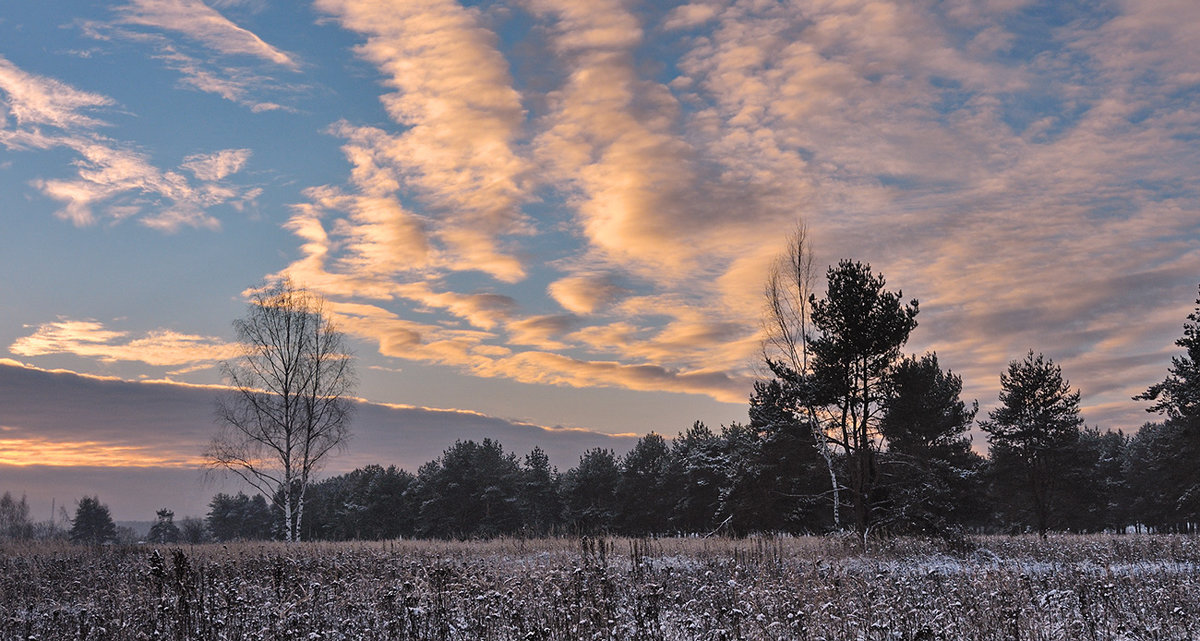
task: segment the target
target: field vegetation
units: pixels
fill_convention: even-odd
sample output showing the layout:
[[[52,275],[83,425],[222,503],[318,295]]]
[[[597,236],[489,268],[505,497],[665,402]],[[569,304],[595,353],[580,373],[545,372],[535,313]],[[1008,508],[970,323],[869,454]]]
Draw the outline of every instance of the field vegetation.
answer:
[[[486,541],[402,541],[304,544],[250,543],[170,547],[9,543],[0,546],[0,638],[29,640],[92,639],[495,639],[879,639],[1200,639],[1200,539],[1185,535],[1054,535],[978,537],[952,545],[940,540],[901,538],[869,541],[865,550],[857,537],[780,537],[737,539],[531,539],[503,538]]]

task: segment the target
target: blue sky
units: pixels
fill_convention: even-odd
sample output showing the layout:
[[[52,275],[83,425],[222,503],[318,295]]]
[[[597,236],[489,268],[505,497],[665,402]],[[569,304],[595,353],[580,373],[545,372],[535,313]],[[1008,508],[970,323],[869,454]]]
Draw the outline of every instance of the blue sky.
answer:
[[[1163,376],[1200,281],[1200,108],[1200,6],[1193,2],[1034,2],[1025,0],[714,2],[347,0],[287,3],[264,0],[136,0],[110,3],[15,3],[0,12],[0,221],[0,360],[31,377],[52,370],[190,390],[221,383],[216,363],[229,354],[230,321],[243,313],[247,288],[286,274],[324,296],[358,352],[361,397],[373,403],[456,410],[528,427],[571,427],[606,434],[682,431],[696,419],[715,425],[742,419],[755,370],[763,280],[789,229],[804,220],[820,266],[851,258],[868,262],[922,306],[909,351],[935,350],[985,409],[994,403],[1002,369],[1030,349],[1047,353],[1082,392],[1086,420],[1102,429],[1134,429],[1151,416],[1129,398]],[[0,460],[66,466],[55,455],[95,441],[81,424],[47,442],[29,416],[0,410]],[[144,446],[145,460],[190,466],[195,439]],[[164,425],[134,421],[104,438],[130,445]],[[52,386],[39,401],[50,420],[61,402]]]

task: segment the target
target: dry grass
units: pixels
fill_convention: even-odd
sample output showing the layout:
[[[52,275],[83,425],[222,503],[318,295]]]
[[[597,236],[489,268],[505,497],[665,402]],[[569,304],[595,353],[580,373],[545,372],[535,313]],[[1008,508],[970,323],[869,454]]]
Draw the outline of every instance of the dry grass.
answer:
[[[993,537],[974,539],[974,551],[911,538],[874,542],[863,552],[851,541],[834,538],[529,540],[513,539],[473,542],[400,541],[340,544],[259,544],[93,549],[63,545],[0,547],[0,639],[701,639],[1200,639],[1200,539],[1177,536],[1060,536],[1051,538]]]

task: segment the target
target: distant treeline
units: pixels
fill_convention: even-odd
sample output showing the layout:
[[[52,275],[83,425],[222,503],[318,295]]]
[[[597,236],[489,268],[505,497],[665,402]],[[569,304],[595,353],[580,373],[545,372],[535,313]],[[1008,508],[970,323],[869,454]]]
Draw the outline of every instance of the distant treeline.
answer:
[[[319,482],[310,488],[302,535],[308,540],[386,539],[400,537],[471,538],[504,535],[534,536],[601,532],[631,536],[717,533],[739,535],[757,532],[824,533],[834,528],[825,465],[815,459],[801,429],[768,430],[756,425],[734,425],[715,432],[700,423],[670,441],[651,432],[623,457],[603,448],[586,452],[575,467],[562,473],[550,467],[544,453],[537,449],[520,459],[492,440],[458,442],[414,474],[393,467],[369,466]],[[1124,531],[1129,528],[1166,532],[1193,531],[1200,517],[1195,504],[1181,510],[1183,476],[1196,475],[1194,442],[1172,425],[1148,424],[1131,438],[1120,433],[1083,430],[1055,468],[1050,496],[1051,529],[1077,532]],[[957,460],[929,460],[924,467],[902,452],[883,456],[879,462],[886,492],[876,509],[883,513],[879,532],[939,534],[956,531],[1005,532],[1037,531],[1035,517],[1004,461],[981,458],[967,450],[959,451]],[[270,538],[273,520],[266,499],[217,495],[206,522],[215,539]]]
[[[768,339],[763,360],[770,375],[755,383],[746,422],[713,430],[699,422],[670,440],[652,431],[623,456],[605,448],[586,451],[575,467],[560,473],[538,447],[520,459],[493,440],[457,442],[414,474],[394,467],[369,466],[268,497],[218,494],[202,526],[194,520],[177,529],[170,510],[161,509],[151,539],[222,540],[280,537],[283,505],[302,505],[301,540],[385,539],[399,537],[462,538],[592,533],[644,536],[852,531],[861,538],[877,534],[911,534],[953,537],[968,532],[1126,531],[1195,532],[1200,521],[1200,300],[1176,344],[1187,351],[1171,360],[1167,378],[1137,397],[1166,419],[1144,425],[1133,436],[1083,425],[1079,391],[1071,387],[1054,361],[1032,351],[1000,373],[999,405],[976,423],[977,405],[961,400],[962,379],[940,367],[936,354],[904,355],[902,349],[916,325],[917,300],[906,303],[863,263],[844,261],[828,270],[826,298],[812,295],[802,236],[794,238],[787,270],[774,272],[768,286]],[[70,538],[92,541],[108,537],[107,510],[94,498],[81,501]],[[0,500],[0,536],[32,534],[24,501]],[[988,435],[987,457],[973,450],[969,433],[974,424]]]
[[[648,433],[624,456],[599,448],[586,452],[575,467],[559,473],[539,448],[520,458],[492,440],[458,441],[415,474],[390,466],[372,465],[320,481],[309,488],[302,533],[307,540],[372,540],[402,537],[465,538],[593,533],[628,535],[742,535],[758,532],[825,533],[833,529],[828,473],[813,446],[811,432],[796,424],[764,424],[760,410],[755,420],[714,431],[699,422],[673,439]],[[1176,423],[1147,423],[1135,435],[1082,429],[1054,466],[1050,496],[1051,530],[1079,532],[1140,530],[1166,532],[1194,531],[1200,520],[1200,497],[1194,496],[1199,454],[1195,437]],[[1022,474],[1003,456],[979,457],[968,448],[951,444],[924,458],[909,451],[885,451],[880,458],[880,533],[1013,532],[1036,531],[1036,521],[1021,483]],[[181,530],[170,527],[171,512],[161,511],[151,537],[164,543],[272,539],[279,521],[266,497],[216,494],[204,519],[186,519]],[[21,503],[6,495],[0,502],[0,536],[8,539],[39,536]]]

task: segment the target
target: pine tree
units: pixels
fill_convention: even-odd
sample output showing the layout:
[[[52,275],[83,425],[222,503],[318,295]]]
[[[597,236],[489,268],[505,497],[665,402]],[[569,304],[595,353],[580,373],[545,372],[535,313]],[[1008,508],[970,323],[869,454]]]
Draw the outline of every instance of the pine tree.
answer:
[[[703,422],[697,421],[686,432],[677,436],[672,442],[672,458],[677,487],[671,520],[675,528],[681,532],[706,534],[716,527],[723,479],[723,461],[720,439]]]
[[[777,378],[769,381],[756,381],[750,402],[748,427],[756,432],[759,440],[757,451],[749,453],[758,460],[758,468],[770,486],[768,492],[770,518],[761,523],[765,529],[794,532],[822,532],[834,527],[832,512],[827,506],[833,498],[830,475],[817,438],[820,430],[814,430],[807,412],[800,411],[793,372],[776,367]]]
[[[273,516],[265,498],[257,494],[252,498],[241,492],[234,496],[222,493],[216,494],[209,504],[210,510],[206,519],[209,532],[215,540],[222,542],[240,540],[262,540],[272,538]]]
[[[156,521],[152,526],[147,537],[147,541],[151,543],[176,543],[180,538],[180,529],[173,523],[174,512],[166,508],[156,511]]]
[[[1131,438],[1125,449],[1122,472],[1130,499],[1127,503],[1130,513],[1127,518],[1137,525],[1161,532],[1187,532],[1191,524],[1200,523],[1200,491],[1195,490],[1196,461],[1200,459],[1200,450],[1196,440],[1181,423],[1172,420],[1165,423],[1147,423]]]
[[[110,515],[108,507],[100,503],[97,496],[89,497],[84,496],[79,502],[69,535],[69,539],[73,542],[97,545],[114,541],[117,534],[115,525]]]
[[[989,436],[993,469],[1000,497],[1019,500],[1003,502],[1019,512],[1028,509],[1032,526],[1044,537],[1058,508],[1056,493],[1059,477],[1073,462],[1069,456],[1078,439],[1083,422],[1079,410],[1080,395],[1062,376],[1061,368],[1043,355],[1030,351],[1024,360],[1011,362],[1006,373],[1001,374],[1000,406],[990,412],[988,420],[979,424]]]
[[[844,260],[827,272],[827,296],[821,300],[811,299],[812,322],[817,334],[806,338],[812,364],[812,374],[800,378],[798,387],[802,396],[799,406],[816,409],[814,419],[820,421],[821,431],[845,456],[856,533],[865,538],[873,524],[878,476],[877,455],[882,443],[879,430],[886,394],[887,374],[900,356],[900,350],[917,324],[918,304],[916,300],[904,304],[901,291],[886,291],[884,276],[874,274],[867,264]]]
[[[519,496],[523,527],[530,533],[537,536],[544,536],[550,534],[561,524],[562,504],[559,494],[559,475],[556,469],[551,466],[548,455],[539,447],[535,447],[526,457],[520,472],[520,481]]]
[[[1184,335],[1174,344],[1185,349],[1185,354],[1174,356],[1167,379],[1154,385],[1134,399],[1152,401],[1148,411],[1166,414],[1167,420],[1162,429],[1162,437],[1149,443],[1170,442],[1170,450],[1148,453],[1148,458],[1157,462],[1170,459],[1174,468],[1169,475],[1169,484],[1164,489],[1172,506],[1175,524],[1163,526],[1192,532],[1200,526],[1200,298],[1195,309],[1188,317],[1184,327]]]
[[[518,502],[520,467],[514,455],[505,453],[498,442],[486,438],[481,442],[459,441],[445,451],[439,460],[424,464],[419,470],[414,491],[419,502],[418,535],[446,538],[486,537],[517,532],[521,522]]]
[[[936,354],[930,353],[919,358],[907,356],[888,375],[889,394],[880,428],[888,446],[883,466],[888,497],[888,513],[884,518],[896,529],[927,534],[948,535],[968,523],[981,517],[982,508],[979,496],[983,459],[972,451],[968,431],[977,412],[977,404],[968,405],[960,399],[962,378],[941,369]]]
[[[604,533],[611,530],[618,510],[616,493],[620,478],[620,469],[615,456],[610,449],[594,448],[581,455],[579,464],[563,475],[562,486],[566,525],[574,531],[582,533]]]
[[[673,499],[667,487],[671,463],[669,446],[661,435],[651,432],[640,439],[621,461],[621,474],[617,489],[618,512],[615,524],[621,533],[640,536],[667,532]]]
[[[1152,405],[1146,411],[1166,414],[1169,420],[1182,422],[1192,430],[1200,431],[1200,299],[1196,299],[1196,308],[1187,318],[1184,328],[1184,335],[1174,343],[1185,349],[1186,353],[1172,358],[1172,365],[1169,369],[1169,375],[1164,381],[1154,384],[1145,392],[1133,399],[1151,401]]]

